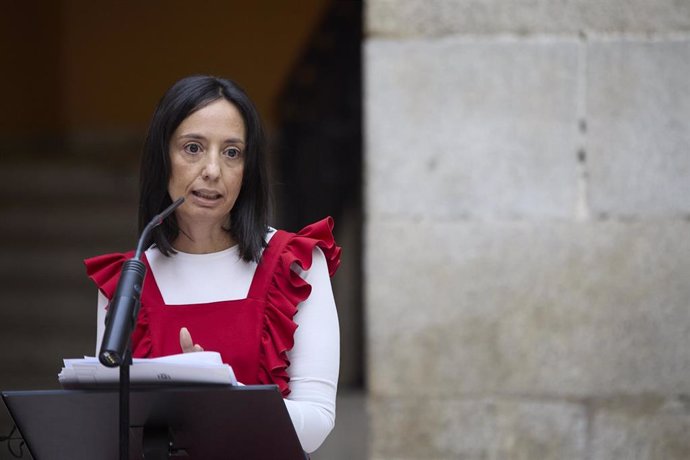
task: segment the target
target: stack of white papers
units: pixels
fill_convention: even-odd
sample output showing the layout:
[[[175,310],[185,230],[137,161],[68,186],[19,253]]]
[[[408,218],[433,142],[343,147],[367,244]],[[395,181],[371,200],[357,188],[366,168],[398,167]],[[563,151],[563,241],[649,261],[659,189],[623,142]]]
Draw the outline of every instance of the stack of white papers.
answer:
[[[216,352],[194,352],[149,359],[134,359],[130,369],[130,381],[134,384],[227,384],[238,385],[232,367],[222,362],[220,354]],[[118,384],[120,369],[105,367],[94,357],[85,357],[81,359],[64,359],[64,367],[58,375],[59,381],[64,387],[72,387],[89,386],[105,384]]]

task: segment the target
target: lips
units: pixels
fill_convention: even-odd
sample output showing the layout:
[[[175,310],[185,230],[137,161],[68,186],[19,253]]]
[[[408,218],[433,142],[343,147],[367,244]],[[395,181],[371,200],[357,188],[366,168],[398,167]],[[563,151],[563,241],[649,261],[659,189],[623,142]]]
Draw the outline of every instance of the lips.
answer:
[[[192,194],[197,197],[206,200],[216,200],[221,198],[222,196],[223,195],[215,191],[203,189],[201,190],[194,190],[193,189]]]

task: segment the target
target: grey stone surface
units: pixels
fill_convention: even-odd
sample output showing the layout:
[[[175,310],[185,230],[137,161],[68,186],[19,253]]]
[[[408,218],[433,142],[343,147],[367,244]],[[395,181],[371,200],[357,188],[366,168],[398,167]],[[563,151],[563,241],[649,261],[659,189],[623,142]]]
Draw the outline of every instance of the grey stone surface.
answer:
[[[672,459],[690,459],[690,249],[690,55],[690,0],[514,0],[371,0],[366,2],[365,87],[366,260],[365,264],[368,368],[373,459]]]
[[[683,0],[582,0],[576,1],[560,0],[369,0],[365,4],[366,29],[369,36],[407,37],[414,36],[437,36],[451,34],[491,34],[502,33],[525,34],[554,33],[577,33],[581,31],[638,33],[647,33],[690,30],[690,2]]]
[[[366,260],[369,385],[374,396],[517,394],[530,396],[577,397],[648,393],[674,394],[690,392],[690,282],[690,221],[597,222],[457,222],[441,223],[372,221],[368,223]]]
[[[676,399],[662,400],[639,403],[627,401],[621,401],[596,409],[592,424],[592,460],[685,460],[690,458],[690,400],[686,397]]]
[[[586,416],[584,409],[580,405],[564,402],[518,401],[490,399],[463,400],[451,399],[406,399],[400,400],[383,398],[370,400],[370,408],[373,414],[372,425],[374,435],[371,457],[375,459],[464,459],[471,460],[498,459],[585,460]]]
[[[655,42],[628,41],[612,42],[593,42],[588,46],[587,99],[587,135],[588,167],[590,174],[590,203],[593,213],[623,216],[669,216],[690,214],[690,53],[690,39]]]
[[[447,39],[436,41],[412,41],[406,42],[368,41],[366,48],[366,152],[367,210],[369,214],[411,218],[428,217],[447,219],[461,218],[532,217],[568,218],[574,214],[577,194],[577,111],[576,100],[578,46],[576,41],[467,41]]]

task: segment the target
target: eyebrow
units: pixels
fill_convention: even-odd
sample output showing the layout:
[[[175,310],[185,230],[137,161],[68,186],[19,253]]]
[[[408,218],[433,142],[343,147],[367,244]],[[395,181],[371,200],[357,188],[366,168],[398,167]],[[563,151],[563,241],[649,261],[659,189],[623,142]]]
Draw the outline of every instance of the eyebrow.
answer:
[[[203,141],[207,140],[205,137],[199,134],[193,133],[189,133],[187,134],[183,134],[179,136],[180,138],[198,140],[203,140]],[[243,144],[244,146],[245,142],[242,139],[238,138],[229,138],[224,140],[224,143],[229,144]]]

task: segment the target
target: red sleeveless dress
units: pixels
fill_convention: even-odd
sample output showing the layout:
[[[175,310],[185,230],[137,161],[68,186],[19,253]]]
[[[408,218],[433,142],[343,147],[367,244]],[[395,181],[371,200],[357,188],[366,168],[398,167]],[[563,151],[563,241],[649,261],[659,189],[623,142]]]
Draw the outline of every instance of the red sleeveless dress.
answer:
[[[293,320],[299,304],[310,296],[311,286],[290,268],[294,262],[307,271],[311,266],[313,249],[317,245],[325,255],[330,276],[334,274],[339,265],[341,248],[336,245],[332,234],[333,220],[329,217],[306,227],[296,234],[278,230],[273,236],[264,250],[251,283],[247,298],[190,305],[166,305],[145,257],[144,261],[148,268],[142,290],[140,311],[132,339],[133,356],[151,358],[180,353],[179,329],[187,326],[195,342],[201,344],[206,351],[219,351],[224,362],[232,366],[238,381],[247,384],[276,384],[285,398],[289,393],[287,368],[290,364],[286,354],[294,346],[294,333],[297,327]],[[126,253],[107,254],[85,260],[87,274],[109,300],[113,296],[124,261],[134,256],[133,251]]]

